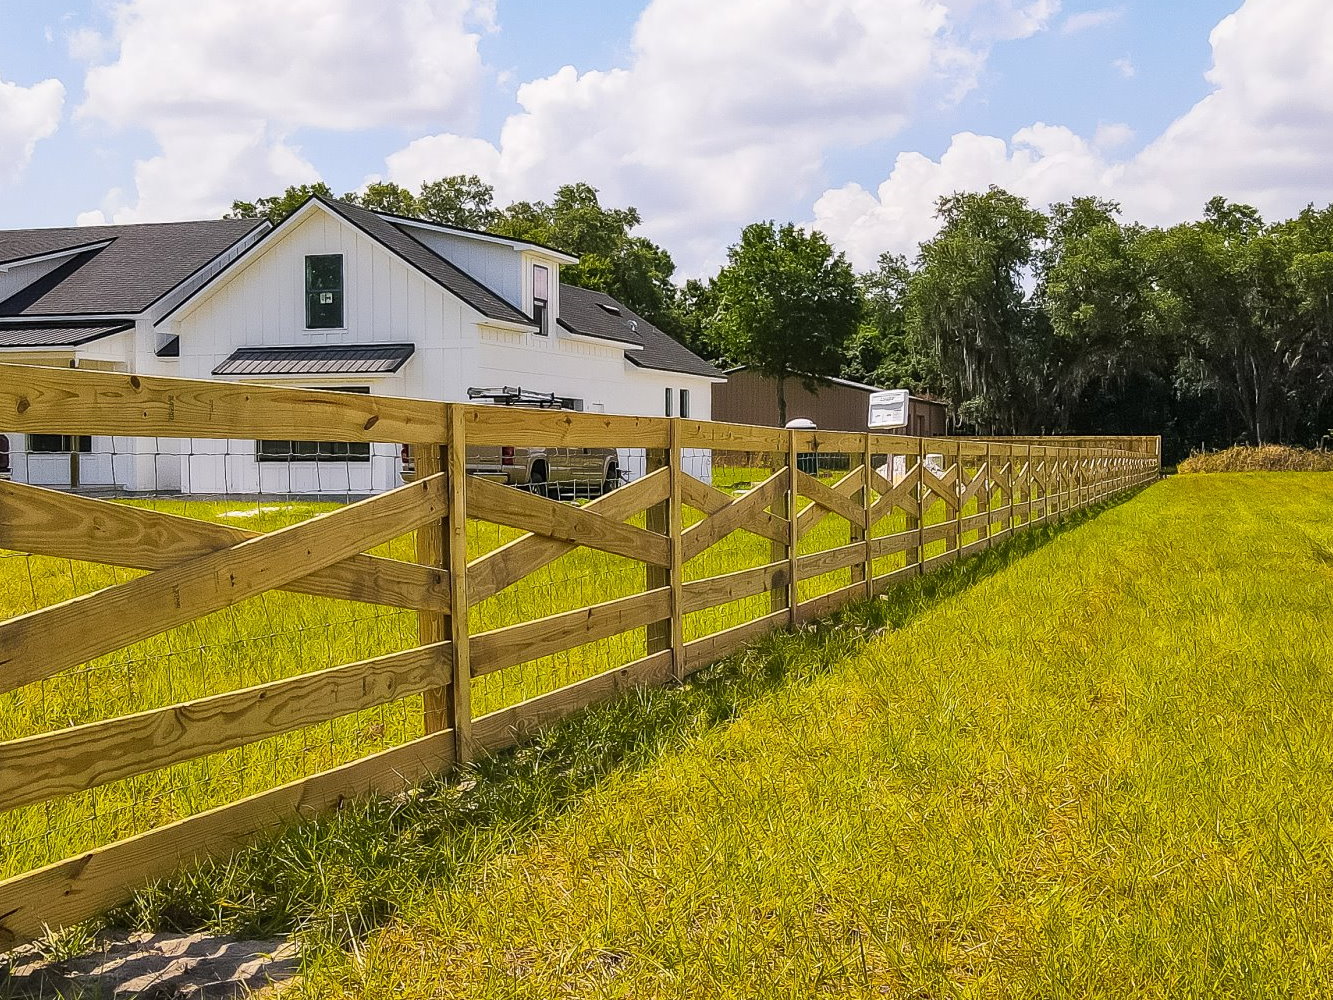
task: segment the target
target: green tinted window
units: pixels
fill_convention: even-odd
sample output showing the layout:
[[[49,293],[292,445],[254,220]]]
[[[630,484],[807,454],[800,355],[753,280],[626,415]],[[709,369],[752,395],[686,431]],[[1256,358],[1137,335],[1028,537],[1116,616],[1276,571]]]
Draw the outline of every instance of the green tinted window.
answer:
[[[344,327],[343,290],[343,257],[339,254],[307,256],[305,268],[306,290],[306,324],[309,329],[338,328]]]

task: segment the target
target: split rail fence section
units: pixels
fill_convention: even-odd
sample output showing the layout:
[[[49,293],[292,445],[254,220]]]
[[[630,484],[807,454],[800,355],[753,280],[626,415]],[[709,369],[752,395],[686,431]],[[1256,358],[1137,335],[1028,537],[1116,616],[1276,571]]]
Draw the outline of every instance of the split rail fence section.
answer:
[[[16,433],[249,442],[277,438],[408,444],[416,454],[416,476],[399,488],[349,504],[316,506],[275,530],[257,531],[218,519],[216,505],[191,515],[0,481],[0,567],[26,595],[41,571],[76,579],[75,566],[116,574],[45,606],[0,605],[0,838],[11,859],[0,879],[0,949],[92,916],[183,864],[227,851],[264,831],[368,793],[392,793],[633,687],[681,680],[770,629],[809,620],[1041,523],[1154,480],[1160,473],[1156,439],[1105,439],[1098,445],[794,431],[677,419],[527,410],[0,364],[0,431]],[[578,505],[466,475],[468,448],[516,446],[571,450],[612,448],[638,456],[641,475],[620,488]],[[363,645],[319,644],[333,622],[303,622],[297,663],[256,684],[213,663],[274,660],[276,621],[299,601],[302,607],[374,607],[377,618],[348,618],[341,633]],[[154,778],[224,756],[254,770],[259,746],[273,745],[271,785],[220,804],[203,793],[229,787],[210,770],[185,790]],[[167,635],[194,645],[198,665],[154,688],[125,658]],[[341,757],[299,736],[346,718],[358,719]],[[250,608],[272,631],[234,642],[217,628],[238,628]],[[396,730],[363,715],[396,704],[411,718]],[[116,788],[129,818],[98,826]],[[310,771],[291,781],[280,768],[298,757]],[[92,841],[64,833],[61,825],[97,830]],[[365,733],[390,744],[366,753]],[[342,662],[347,649],[376,654]]]

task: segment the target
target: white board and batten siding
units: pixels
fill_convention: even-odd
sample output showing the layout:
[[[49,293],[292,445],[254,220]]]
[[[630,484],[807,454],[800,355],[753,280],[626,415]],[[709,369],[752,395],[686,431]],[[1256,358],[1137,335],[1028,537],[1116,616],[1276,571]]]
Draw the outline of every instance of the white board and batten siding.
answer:
[[[172,323],[181,340],[180,376],[205,379],[239,348],[405,343],[415,344],[415,354],[398,372],[388,375],[290,376],[266,380],[275,384],[318,388],[367,387],[372,394],[424,398],[457,397],[464,389],[462,373],[474,367],[475,338],[458,337],[457,332],[475,325],[476,314],[466,304],[349,224],[327,212],[317,211],[266,245]],[[193,493],[308,493],[363,494],[400,486],[399,443],[374,444],[369,462],[257,462],[253,442],[194,440],[183,461],[182,490]],[[344,327],[337,329],[307,329],[305,311],[305,257],[326,254],[343,255]]]

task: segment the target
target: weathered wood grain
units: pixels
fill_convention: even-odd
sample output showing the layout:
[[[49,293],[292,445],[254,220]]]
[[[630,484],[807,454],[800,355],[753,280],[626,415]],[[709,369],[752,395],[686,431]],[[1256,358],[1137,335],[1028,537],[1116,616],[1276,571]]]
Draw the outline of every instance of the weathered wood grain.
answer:
[[[403,487],[129,581],[0,623],[0,693],[23,686],[298,579],[412,530],[437,517],[446,509],[444,476],[414,482]]]
[[[467,531],[468,508],[467,441],[463,410],[452,408],[448,420],[448,440],[444,460],[448,489],[448,511],[444,524],[444,539],[451,590],[451,607],[458,610],[449,616],[448,625],[452,650],[448,691],[448,724],[455,736],[455,760],[462,765],[475,757],[472,737],[471,680],[472,676],[468,614]]]
[[[864,485],[864,468],[858,468],[840,479],[841,490],[833,488],[806,473],[796,470],[796,481],[798,492],[826,511],[837,514],[855,525],[859,525],[864,517],[863,507],[852,498]]]
[[[22,365],[0,364],[0,423],[8,431],[123,436],[322,440],[421,444],[439,441],[443,430],[447,403],[310,389],[295,389],[165,377]]]
[[[700,580],[686,582],[683,586],[683,609],[686,614],[786,587],[789,564],[785,558],[781,561]]]
[[[671,610],[670,587],[662,588],[478,634],[471,637],[473,676],[479,676],[572,648],[668,618]]]
[[[0,548],[33,554],[145,570],[158,570],[259,537],[260,533],[109,501],[82,497],[51,489],[0,480]],[[357,555],[287,584],[278,589],[315,596],[426,611],[444,611],[450,606],[446,571],[370,555]]]
[[[670,561],[670,541],[665,536],[601,516],[595,511],[533,495],[476,477],[468,477],[468,516],[519,529],[562,541],[665,567]]]
[[[437,684],[452,655],[449,643],[439,643],[127,716],[69,728],[0,744],[0,809],[16,808],[234,748],[418,694]]]
[[[686,505],[714,516],[740,499],[684,473],[682,485],[682,500]],[[744,529],[773,541],[785,542],[788,530],[784,519],[766,510],[750,510]]]
[[[831,513],[829,509],[816,503],[812,503],[805,506],[796,516],[796,537],[798,541],[806,536],[825,518]],[[859,468],[846,474],[828,488],[848,499],[861,489],[863,472]]]
[[[475,445],[579,447],[666,448],[669,434],[666,418],[627,416],[601,413],[532,409],[523,407],[451,404],[458,407],[468,441]]]
[[[529,533],[469,563],[469,601],[472,606],[518,582],[542,567],[578,547],[578,543],[565,541]],[[661,468],[586,505],[582,510],[607,519],[622,521],[666,500],[669,492],[669,474],[667,468]]]
[[[734,500],[728,506],[687,528],[682,535],[682,552],[684,560],[688,561],[736,530],[752,530],[755,525],[771,523],[771,519],[760,516],[769,505],[784,494],[787,476],[785,468],[775,473],[744,496]]]
[[[806,579],[863,563],[866,553],[866,547],[863,541],[858,540],[849,544],[813,553],[798,556],[797,562],[801,579]]]

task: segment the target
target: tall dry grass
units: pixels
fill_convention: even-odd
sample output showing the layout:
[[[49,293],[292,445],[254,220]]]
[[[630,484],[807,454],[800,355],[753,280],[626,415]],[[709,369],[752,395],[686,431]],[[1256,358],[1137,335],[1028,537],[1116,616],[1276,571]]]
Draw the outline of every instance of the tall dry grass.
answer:
[[[1257,446],[1238,446],[1215,452],[1194,453],[1177,467],[1180,473],[1266,472],[1280,471],[1301,472],[1320,472],[1333,471],[1333,452],[1275,445]]]

